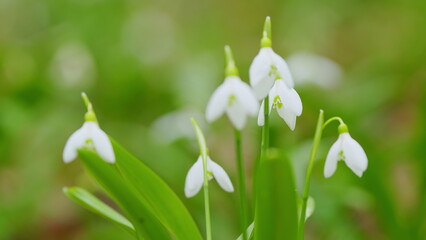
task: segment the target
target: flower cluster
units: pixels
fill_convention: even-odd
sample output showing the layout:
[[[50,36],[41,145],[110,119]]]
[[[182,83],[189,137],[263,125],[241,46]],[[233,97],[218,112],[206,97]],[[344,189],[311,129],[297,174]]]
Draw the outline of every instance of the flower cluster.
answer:
[[[296,118],[302,115],[303,108],[301,98],[294,88],[293,79],[285,60],[272,50],[270,17],[265,22],[260,51],[254,59],[249,70],[249,84],[241,80],[230,46],[225,46],[226,65],[224,82],[214,91],[206,107],[206,118],[208,122],[213,122],[226,113],[235,130],[236,148],[236,154],[239,176],[242,236],[244,240],[249,239],[246,232],[248,211],[245,187],[244,165],[241,140],[241,131],[246,126],[248,118],[257,116],[257,124],[262,127],[261,159],[265,157],[269,150],[269,115],[274,108],[280,116],[292,131],[296,128]],[[307,217],[314,210],[308,208],[309,191],[309,180],[317,150],[320,144],[321,135],[325,127],[334,120],[341,122],[338,128],[339,136],[337,140],[331,147],[327,155],[324,168],[325,179],[331,177],[336,171],[338,162],[342,160],[360,178],[366,170],[368,165],[367,155],[361,145],[351,137],[347,126],[340,117],[333,117],[324,122],[324,117],[322,109],[319,116],[307,171],[298,226],[301,239],[303,238],[304,223]],[[227,192],[234,192],[234,187],[230,178],[224,169],[210,158],[202,131],[196,121],[192,119],[194,127],[200,147],[200,155],[186,175],[184,192],[187,198],[193,197],[204,187],[205,198],[207,239],[211,239],[210,218],[208,192],[208,184],[210,180],[215,179],[221,188]],[[79,149],[88,149],[94,151],[105,161],[113,164],[116,160],[113,145],[108,136],[99,126],[91,103],[85,93],[81,94],[87,108],[84,124],[68,138],[63,151],[63,162],[68,163],[77,158]],[[117,156],[122,156],[118,147],[116,149]],[[253,230],[257,221],[248,228]],[[143,174],[130,174],[134,176],[146,176]],[[118,163],[122,163],[122,159],[118,158]],[[124,195],[120,190],[118,196]],[[109,178],[112,174],[104,174]],[[155,204],[156,200],[148,203]],[[166,208],[168,213],[171,208]],[[287,188],[294,192],[293,188]],[[292,174],[282,174],[288,176]],[[154,184],[158,186],[162,184]]]
[[[302,103],[300,98],[294,88],[294,83],[286,61],[280,56],[273,51],[270,36],[270,17],[266,19],[263,35],[261,42],[261,48],[258,54],[254,59],[249,70],[250,82],[251,88],[239,78],[237,69],[229,47],[225,46],[225,51],[227,58],[226,77],[224,83],[218,87],[212,96],[207,106],[206,115],[206,119],[210,122],[214,121],[226,112],[235,128],[241,130],[245,125],[247,116],[254,116],[256,111],[258,114],[258,125],[263,127],[264,121],[264,99],[259,110],[258,100],[268,98],[269,102],[268,107],[270,113],[272,108],[276,109],[279,115],[287,124],[291,130],[295,130],[296,118],[302,114]]]

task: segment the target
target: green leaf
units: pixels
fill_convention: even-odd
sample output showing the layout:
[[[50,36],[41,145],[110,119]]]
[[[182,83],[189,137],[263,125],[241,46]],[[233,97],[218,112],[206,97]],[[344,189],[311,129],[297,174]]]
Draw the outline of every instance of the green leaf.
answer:
[[[112,208],[100,200],[95,196],[86,190],[82,188],[78,187],[74,187],[68,188],[64,187],[63,191],[70,199],[89,210],[117,224],[122,227],[136,237],[136,233],[134,228],[130,221],[123,216]]]
[[[189,240],[201,240],[202,237],[197,226],[189,212],[179,198],[167,184],[155,173],[141,161],[128,152],[115,141],[111,139],[116,157],[116,164],[124,179],[126,179],[128,183],[133,184],[138,193],[148,202],[161,221],[174,236],[176,239]]]
[[[163,240],[172,239],[168,232],[156,216],[147,201],[138,195],[138,194],[132,185],[126,183],[117,170],[115,165],[107,163],[94,152],[82,148],[79,152],[79,156],[82,160],[85,167],[116,203],[120,206],[134,226],[137,234],[138,239],[161,239]]]
[[[253,238],[254,234],[254,222],[252,222],[248,227],[246,230],[247,235],[247,239],[249,240]],[[239,240],[243,240],[243,238],[242,234],[236,239]]]
[[[297,239],[298,222],[297,204],[295,186],[292,169],[287,158],[280,157],[277,151],[271,150],[267,153],[265,160],[260,163],[258,177],[256,180],[256,200],[255,223],[255,239],[262,240],[266,239],[270,240],[279,239],[284,239],[293,240]]]

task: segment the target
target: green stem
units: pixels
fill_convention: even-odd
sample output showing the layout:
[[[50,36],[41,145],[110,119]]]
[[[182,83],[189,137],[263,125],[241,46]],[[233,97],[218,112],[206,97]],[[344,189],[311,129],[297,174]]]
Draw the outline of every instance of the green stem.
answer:
[[[265,157],[267,151],[269,147],[269,96],[266,96],[264,100],[264,125],[262,131],[261,153],[260,161],[261,160],[262,161]]]
[[[333,121],[339,121],[342,126],[344,124],[343,120],[339,117],[333,117],[329,119],[323,124],[322,128],[324,129],[327,125]]]
[[[208,150],[207,148],[205,139],[200,127],[194,118],[191,118],[192,123],[194,128],[199,145],[200,149],[200,153],[202,157],[203,167],[204,181],[203,185],[204,195],[205,215],[206,223],[206,238],[207,240],[211,240],[212,238],[211,221],[210,209],[209,200],[208,177],[207,168],[207,160]]]
[[[301,216],[300,214],[299,225],[299,229],[298,238],[299,240],[303,240],[304,238],[305,223],[307,203],[308,201],[310,184],[310,180],[316,154],[320,144],[322,133],[324,121],[324,114],[323,110],[320,110],[320,111],[315,132],[308,165],[306,174],[305,179],[305,183],[302,201]]]
[[[247,224],[247,218],[248,212],[247,203],[247,199],[245,183],[245,172],[243,159],[242,152],[241,133],[240,131],[236,129],[235,132],[236,150],[236,154],[238,166],[239,177],[240,209],[240,221],[242,232],[242,238],[243,240],[247,240],[247,230],[246,232]]]
[[[258,191],[257,187],[258,171],[259,167],[266,157],[269,146],[269,96],[266,96],[264,100],[264,113],[263,111],[264,117],[264,124],[262,128],[261,146],[261,150],[259,159],[255,162],[254,170],[253,185],[253,196],[257,196],[257,191]],[[255,223],[257,219],[257,215],[256,213],[258,209],[258,205],[257,200],[258,199],[254,198],[254,209],[255,207],[254,215]]]
[[[208,179],[207,170],[207,160],[205,156],[202,156],[203,160],[204,178],[204,182],[203,186],[204,194],[205,216],[206,220],[206,238],[207,240],[211,240],[212,239],[211,220],[210,212],[209,199]]]

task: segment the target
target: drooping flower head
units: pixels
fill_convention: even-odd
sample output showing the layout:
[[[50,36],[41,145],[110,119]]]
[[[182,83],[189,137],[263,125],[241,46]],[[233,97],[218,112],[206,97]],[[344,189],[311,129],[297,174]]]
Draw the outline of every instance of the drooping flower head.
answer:
[[[250,67],[250,83],[254,90],[255,94],[258,99],[268,99],[268,112],[270,113],[272,108],[276,109],[279,115],[287,124],[291,130],[295,130],[296,121],[296,117],[300,116],[303,109],[301,100],[298,94],[293,88],[294,83],[287,64],[283,58],[278,55],[272,50],[271,31],[271,22],[269,17],[267,17],[264,25],[263,36],[261,40],[261,48],[259,53],[254,59]],[[263,100],[258,116],[258,125],[263,126],[265,117],[264,106],[264,102]]]
[[[84,147],[88,148],[93,149],[98,153],[101,158],[107,162],[111,163],[115,163],[115,157],[112,145],[107,135],[103,130],[99,128],[95,114],[91,103],[85,93],[82,93],[82,97],[88,109],[87,113],[85,115],[85,121],[82,127],[77,130],[70,136],[65,145],[63,153],[63,160],[66,164],[72,161],[78,156],[78,149],[84,148]]]
[[[339,133],[338,140],[333,144],[328,153],[325,164],[324,171],[324,175],[327,179],[332,176],[336,170],[338,161],[340,160],[344,161],[349,168],[359,177],[363,176],[363,172],[367,169],[368,164],[368,160],[365,152],[359,143],[352,138],[348,132],[348,128],[346,124],[341,124],[338,129]]]
[[[261,48],[258,54],[254,59],[250,67],[249,71],[250,79],[250,83],[254,90],[256,97],[260,100],[266,97],[273,86],[275,80],[280,79],[286,84],[288,88],[294,88],[294,82],[286,62],[283,58],[274,52],[272,48],[271,33],[271,21],[269,17],[267,17],[265,23],[263,32],[263,36],[261,40]]]
[[[224,83],[217,88],[209,100],[206,111],[206,119],[210,122],[214,121],[225,113],[227,114],[234,127],[239,130],[243,129],[246,123],[248,116],[255,116],[258,110],[259,106],[258,102],[252,90],[247,83],[243,82],[240,78],[229,46],[225,46],[225,51],[227,63],[226,68],[226,77]]]
[[[290,88],[280,79],[275,81],[274,85],[270,91],[268,95],[269,101],[269,113],[271,113],[272,108],[276,109],[276,110],[279,115],[287,124],[291,130],[295,130],[296,121],[296,117],[301,115],[303,109],[301,100],[297,92],[292,88]],[[260,108],[258,116],[258,125],[263,127],[264,123],[264,101],[263,101]]]
[[[202,158],[200,155],[196,162],[191,168],[188,173],[186,177],[185,186],[185,195],[189,198],[195,196],[199,192],[203,185],[204,179],[204,175]],[[234,190],[232,183],[229,177],[225,171],[221,166],[216,163],[208,156],[207,159],[207,168],[209,180],[215,178],[221,188],[228,192],[233,192]]]

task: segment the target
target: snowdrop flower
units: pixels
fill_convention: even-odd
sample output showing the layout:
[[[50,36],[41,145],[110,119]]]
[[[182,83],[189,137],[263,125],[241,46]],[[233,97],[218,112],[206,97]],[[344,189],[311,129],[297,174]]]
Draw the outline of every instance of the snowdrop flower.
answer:
[[[366,154],[360,144],[351,137],[348,131],[346,124],[341,124],[339,127],[339,137],[337,141],[333,144],[328,153],[325,164],[324,171],[324,175],[327,179],[332,176],[336,170],[338,161],[343,160],[350,169],[359,177],[363,176],[363,172],[367,169],[368,163]]]
[[[307,52],[300,52],[295,54],[294,54],[288,58],[288,65],[293,77],[296,86],[303,84],[312,83],[326,89],[331,89],[337,85],[341,81],[343,77],[343,71],[340,65],[336,62],[331,59],[322,56]]]
[[[254,90],[256,96],[259,100],[265,98],[273,86],[276,79],[282,79],[289,88],[293,88],[294,84],[293,79],[288,68],[287,64],[283,58],[278,55],[272,50],[271,35],[271,22],[269,17],[267,17],[265,23],[263,33],[263,37],[261,41],[261,48],[258,54],[254,59],[249,69],[250,83]]]
[[[200,155],[196,162],[191,168],[188,173],[186,177],[185,186],[185,195],[189,198],[195,196],[199,192],[203,185],[204,181],[203,161]],[[209,180],[215,178],[218,183],[221,187],[223,189],[228,192],[233,192],[234,190],[232,183],[229,177],[222,167],[213,161],[207,155],[207,168]]]
[[[269,98],[269,114],[273,108],[275,108],[280,117],[285,121],[291,130],[295,130],[296,121],[296,117],[301,115],[303,109],[301,100],[298,94],[293,88],[289,88],[283,80],[280,79],[275,81],[274,85],[268,94]],[[264,100],[261,105],[258,117],[258,125],[263,127],[264,123]]]
[[[206,113],[206,117],[207,121],[211,122],[217,119],[226,112],[234,127],[240,130],[244,128],[248,116],[256,116],[259,106],[256,98],[249,85],[242,81],[238,75],[238,71],[235,65],[229,46],[225,46],[225,50],[227,61],[226,76],[224,83],[217,88],[210,99],[207,106]]]
[[[94,148],[101,158],[110,163],[115,163],[115,157],[112,145],[107,135],[103,130],[99,128],[92,106],[88,98],[85,93],[82,93],[82,96],[88,109],[88,111],[85,116],[85,122],[81,128],[80,128],[71,135],[67,141],[63,153],[63,160],[66,164],[72,161],[78,156],[77,150],[86,147],[90,148]]]

